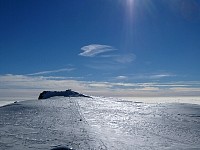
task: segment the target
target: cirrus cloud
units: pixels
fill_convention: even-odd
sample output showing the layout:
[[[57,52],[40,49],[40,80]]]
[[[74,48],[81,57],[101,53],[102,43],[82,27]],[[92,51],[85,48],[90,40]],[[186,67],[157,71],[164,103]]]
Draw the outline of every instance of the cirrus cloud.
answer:
[[[78,55],[81,55],[79,56],[93,57],[101,53],[105,53],[105,52],[117,50],[113,47],[108,45],[93,44],[85,46],[84,46],[80,49],[84,51]]]
[[[62,68],[64,69],[51,70],[38,72],[29,74],[26,74],[31,76],[35,75],[41,75],[54,73],[63,72],[68,71],[66,72],[72,71],[76,68]]]

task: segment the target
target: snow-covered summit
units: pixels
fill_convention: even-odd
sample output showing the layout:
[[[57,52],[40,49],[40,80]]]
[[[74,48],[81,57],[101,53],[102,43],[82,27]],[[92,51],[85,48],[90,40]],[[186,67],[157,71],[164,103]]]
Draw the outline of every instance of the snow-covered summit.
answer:
[[[69,89],[65,91],[44,91],[41,93],[40,94],[38,98],[39,99],[45,99],[56,96],[72,97],[86,97],[90,98],[90,96],[87,96],[71,90],[72,89]]]

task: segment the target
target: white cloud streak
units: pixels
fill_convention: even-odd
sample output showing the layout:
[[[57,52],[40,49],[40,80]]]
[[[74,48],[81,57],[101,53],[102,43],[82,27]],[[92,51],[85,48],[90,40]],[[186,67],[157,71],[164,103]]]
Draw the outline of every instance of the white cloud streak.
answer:
[[[58,78],[38,76],[16,75],[8,74],[6,75],[0,75],[0,100],[3,97],[31,97],[37,98],[40,92],[44,90],[61,90],[72,89],[89,95],[100,96],[113,96],[111,97],[118,96],[124,97],[149,96],[200,96],[200,82],[196,81],[191,81],[173,82],[159,83],[155,82],[139,83],[134,83],[112,82],[107,82],[85,81],[80,81],[73,79]],[[125,78],[121,76],[120,78]]]
[[[78,55],[81,55],[79,56],[93,57],[99,54],[104,53],[110,51],[112,51],[117,50],[113,47],[108,45],[92,44],[91,45],[85,46],[80,49],[84,51]]]
[[[161,73],[155,74],[157,73],[151,74],[147,74],[143,73],[145,74],[130,74],[127,76],[125,77],[129,80],[134,80],[138,79],[147,80],[156,80],[160,79],[165,78],[175,77],[177,75],[170,73]],[[116,77],[113,79],[118,79]]]
[[[149,78],[152,79],[158,79],[168,77],[174,77],[175,75],[167,73],[162,73],[164,74],[158,74],[150,75]]]
[[[74,68],[62,68],[64,69],[51,70],[47,71],[43,71],[29,74],[26,75],[32,76],[37,75],[41,75],[54,73],[63,72],[69,72],[75,70]]]
[[[117,80],[127,80],[129,78],[126,76],[118,76],[114,78]]]

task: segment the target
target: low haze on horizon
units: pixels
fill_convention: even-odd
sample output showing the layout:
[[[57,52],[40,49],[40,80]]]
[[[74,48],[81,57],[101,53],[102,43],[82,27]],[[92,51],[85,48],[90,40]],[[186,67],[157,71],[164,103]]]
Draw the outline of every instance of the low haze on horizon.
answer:
[[[0,0],[0,99],[8,97],[21,97],[22,94],[26,97],[34,97],[44,90],[61,90],[72,89],[87,94],[97,96],[116,96],[120,97],[143,96],[151,97],[158,96],[200,96],[200,71],[199,67],[200,61],[200,0],[194,0],[94,0],[61,0],[57,1],[53,0]]]

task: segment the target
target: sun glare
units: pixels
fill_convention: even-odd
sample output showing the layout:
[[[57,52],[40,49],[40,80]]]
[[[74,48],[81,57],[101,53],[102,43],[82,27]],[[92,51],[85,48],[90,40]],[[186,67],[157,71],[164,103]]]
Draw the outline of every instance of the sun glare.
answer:
[[[127,0],[127,5],[130,7],[132,7],[135,0]]]
[[[132,4],[134,0],[127,0],[128,3]]]
[[[128,6],[126,6],[128,11],[130,14],[128,15],[132,14],[134,5],[134,1],[136,0],[127,0],[126,5]]]

